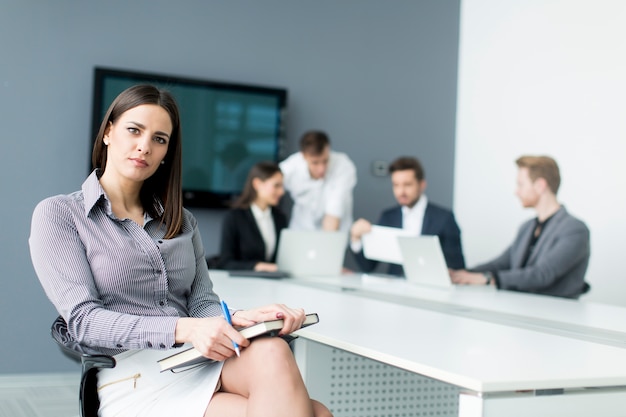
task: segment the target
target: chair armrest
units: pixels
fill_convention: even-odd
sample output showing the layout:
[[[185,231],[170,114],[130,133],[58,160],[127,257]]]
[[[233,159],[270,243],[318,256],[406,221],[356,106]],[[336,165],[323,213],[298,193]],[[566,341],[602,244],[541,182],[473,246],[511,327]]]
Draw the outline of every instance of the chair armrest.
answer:
[[[83,355],[104,357],[109,355],[104,355],[97,350],[81,344],[69,333],[67,325],[62,316],[58,316],[51,325],[51,336],[65,355],[78,362],[82,362],[82,357]]]
[[[114,357],[109,355],[97,354],[83,354],[81,357],[82,369],[84,373],[94,368],[100,369],[103,368],[113,368],[117,365]]]

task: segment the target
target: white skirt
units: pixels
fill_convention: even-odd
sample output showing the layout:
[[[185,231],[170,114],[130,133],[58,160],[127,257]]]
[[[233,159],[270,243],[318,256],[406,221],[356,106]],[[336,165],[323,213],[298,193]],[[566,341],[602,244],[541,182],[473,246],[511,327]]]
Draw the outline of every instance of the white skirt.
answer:
[[[98,391],[100,402],[99,417],[125,417],[134,416],[169,417],[181,415],[193,417],[202,417],[218,384],[223,362],[214,362],[175,372],[168,371],[161,373],[157,361],[172,354],[172,351],[146,350],[126,351],[116,356],[116,367],[109,369],[101,369],[98,373]]]

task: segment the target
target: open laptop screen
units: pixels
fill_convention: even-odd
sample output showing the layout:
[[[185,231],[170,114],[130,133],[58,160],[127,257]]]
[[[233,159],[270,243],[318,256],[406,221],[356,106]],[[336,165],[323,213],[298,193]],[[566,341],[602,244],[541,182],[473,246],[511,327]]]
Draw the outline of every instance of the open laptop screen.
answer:
[[[292,277],[305,276],[328,276],[339,275],[342,269],[348,241],[348,236],[347,232],[318,231],[283,229],[280,236],[277,258],[277,264],[280,271],[288,272]]]
[[[407,281],[411,283],[447,288],[453,287],[449,275],[447,267],[438,236],[423,235],[413,237],[399,236],[397,237],[403,260],[403,267]]]

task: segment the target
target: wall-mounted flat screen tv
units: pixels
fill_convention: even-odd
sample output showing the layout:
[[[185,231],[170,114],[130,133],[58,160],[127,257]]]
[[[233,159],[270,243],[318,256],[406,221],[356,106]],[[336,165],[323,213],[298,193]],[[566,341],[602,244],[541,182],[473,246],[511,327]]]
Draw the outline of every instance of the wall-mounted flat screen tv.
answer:
[[[149,83],[166,89],[174,95],[179,106],[182,132],[183,165],[182,176],[184,204],[188,206],[215,208],[225,208],[241,191],[250,167],[260,161],[278,161],[282,158],[285,147],[285,120],[287,100],[287,89],[205,80],[106,68],[95,68],[92,125],[92,142],[96,135],[106,110],[118,94],[132,85]]]

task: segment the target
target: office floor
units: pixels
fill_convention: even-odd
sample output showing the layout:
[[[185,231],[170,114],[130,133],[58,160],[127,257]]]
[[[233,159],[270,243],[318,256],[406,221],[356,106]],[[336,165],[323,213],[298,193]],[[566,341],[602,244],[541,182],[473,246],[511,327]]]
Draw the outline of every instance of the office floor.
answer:
[[[4,375],[0,376],[0,417],[73,417],[78,416],[78,387],[80,375],[76,373],[63,373],[59,374],[32,374]]]

